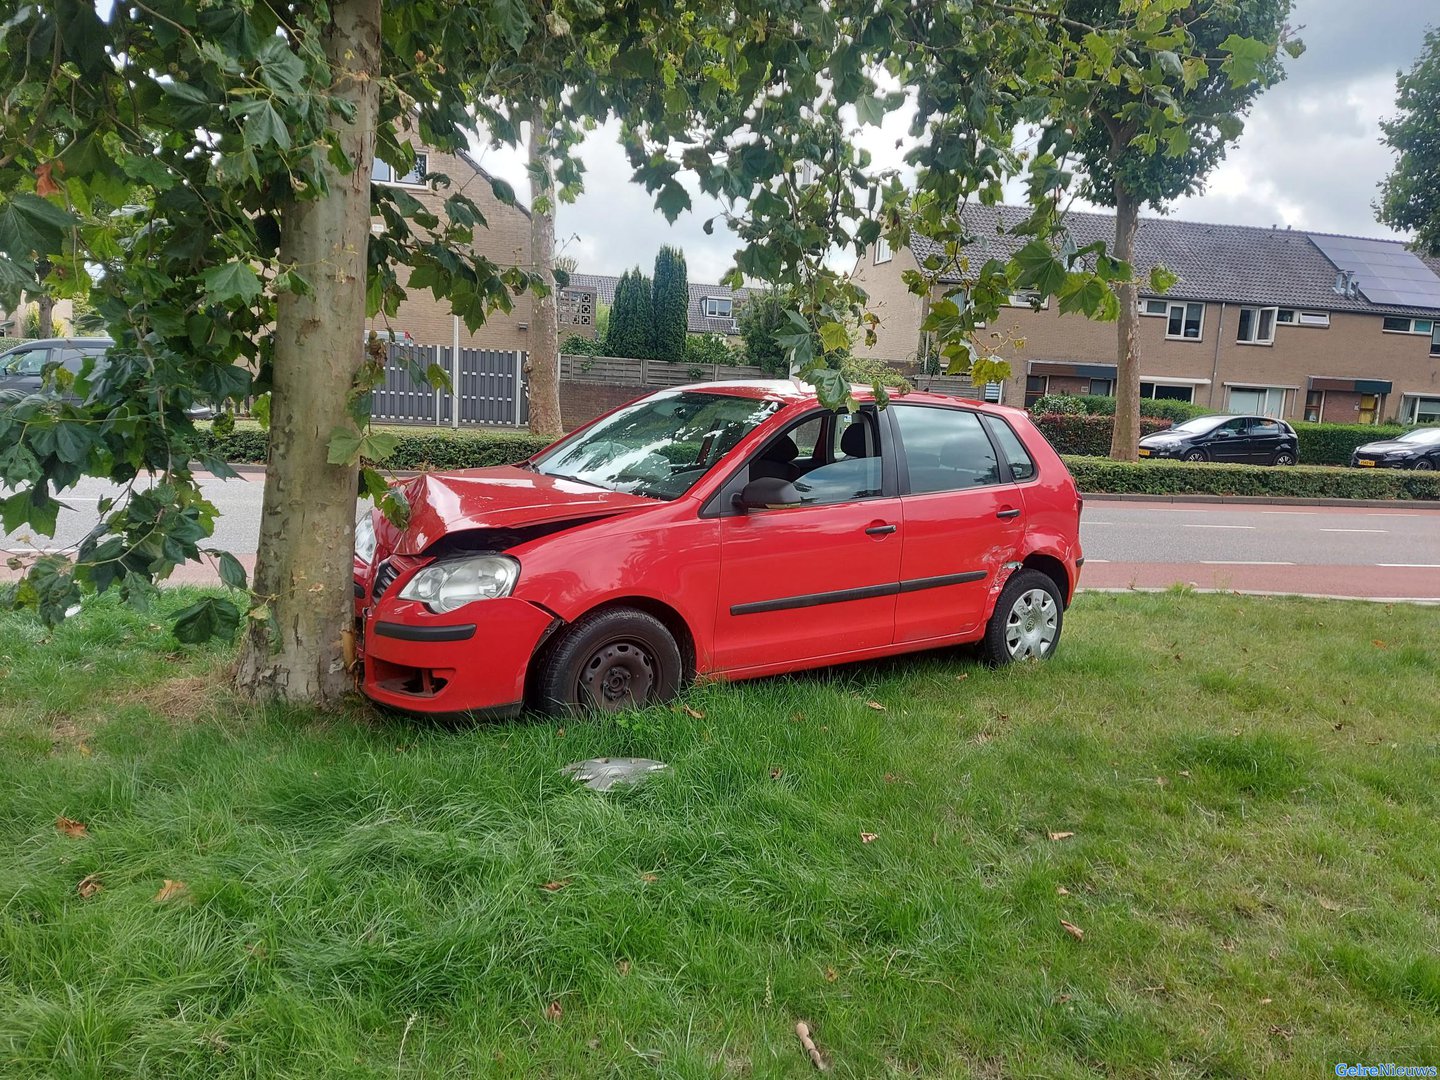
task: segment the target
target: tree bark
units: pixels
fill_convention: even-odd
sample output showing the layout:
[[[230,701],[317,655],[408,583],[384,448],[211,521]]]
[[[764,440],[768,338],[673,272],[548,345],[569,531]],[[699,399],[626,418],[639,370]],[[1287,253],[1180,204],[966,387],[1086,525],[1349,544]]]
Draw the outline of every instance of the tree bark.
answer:
[[[1138,285],[1132,280],[1118,286],[1119,312],[1117,323],[1118,340],[1115,391],[1116,405],[1110,458],[1120,461],[1137,461],[1139,432],[1140,354],[1138,334]],[[1134,266],[1134,245],[1138,224],[1138,200],[1117,175],[1114,185],[1116,216],[1114,257]]]
[[[533,295],[527,366],[529,430],[536,435],[557,436],[563,433],[559,394],[558,298],[554,290],[555,198],[547,121],[544,106],[537,106],[532,114],[529,147],[532,182],[531,245],[534,270],[552,286],[548,295]]]
[[[44,338],[54,336],[54,299],[50,294],[45,282],[52,268],[50,260],[43,256],[36,260],[36,274],[41,286],[36,298],[39,332],[38,336]]]
[[[282,207],[281,262],[301,269],[313,287],[313,295],[281,294],[277,297],[270,440],[254,587],[257,600],[268,605],[275,619],[249,621],[236,674],[237,688],[256,699],[323,705],[332,704],[352,685],[346,664],[347,637],[353,633],[352,570],[358,467],[327,463],[329,437],[336,427],[351,426],[345,404],[363,360],[362,335],[365,312],[366,256],[370,224],[370,175],[376,135],[382,0],[336,0],[322,43],[334,71],[336,92],[356,108],[353,124],[336,118],[339,148],[354,168],[348,175],[326,165],[327,193]]]

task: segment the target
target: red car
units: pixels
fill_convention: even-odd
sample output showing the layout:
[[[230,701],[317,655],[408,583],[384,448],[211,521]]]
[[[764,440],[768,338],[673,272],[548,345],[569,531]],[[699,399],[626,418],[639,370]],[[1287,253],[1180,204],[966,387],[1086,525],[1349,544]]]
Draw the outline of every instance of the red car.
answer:
[[[912,392],[879,409],[865,398],[855,414],[826,411],[808,386],[779,381],[701,384],[658,392],[607,414],[519,465],[419,476],[403,485],[413,513],[402,531],[374,512],[360,523],[356,561],[356,606],[362,629],[365,692],[378,702],[410,711],[512,713],[524,707],[626,709],[668,700],[696,676],[743,679],[973,641],[992,664],[1053,654],[1083,560],[1079,537],[1081,498],[1064,464],[1022,411]]]

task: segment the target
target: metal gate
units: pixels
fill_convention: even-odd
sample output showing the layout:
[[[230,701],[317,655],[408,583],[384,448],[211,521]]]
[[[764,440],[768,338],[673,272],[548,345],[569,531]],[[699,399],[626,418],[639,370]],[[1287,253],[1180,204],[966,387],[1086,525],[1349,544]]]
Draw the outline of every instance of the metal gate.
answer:
[[[460,348],[457,371],[452,347],[391,344],[383,382],[373,393],[372,416],[376,421],[453,426],[457,402],[460,424],[523,426],[528,424],[528,402],[523,372],[526,353]],[[437,389],[413,373],[426,370],[436,364],[451,377],[451,389]]]

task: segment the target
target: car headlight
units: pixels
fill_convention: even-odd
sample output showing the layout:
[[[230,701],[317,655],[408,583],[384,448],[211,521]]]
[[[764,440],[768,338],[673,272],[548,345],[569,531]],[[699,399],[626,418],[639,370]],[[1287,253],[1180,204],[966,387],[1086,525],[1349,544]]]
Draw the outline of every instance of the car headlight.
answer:
[[[433,613],[447,613],[475,601],[508,596],[516,584],[520,567],[518,561],[508,556],[492,554],[441,561],[427,566],[414,576],[401,591],[400,598],[424,603]]]
[[[367,511],[356,523],[355,534],[355,557],[367,566],[373,561],[377,547],[376,535],[371,514]]]

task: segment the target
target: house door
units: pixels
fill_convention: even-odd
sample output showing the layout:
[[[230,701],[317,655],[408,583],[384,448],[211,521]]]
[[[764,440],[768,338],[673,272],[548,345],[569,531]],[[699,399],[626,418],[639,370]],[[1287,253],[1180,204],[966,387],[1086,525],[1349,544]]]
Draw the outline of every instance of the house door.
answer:
[[[1372,394],[1361,394],[1358,409],[1358,422],[1362,424],[1375,424],[1380,410],[1380,395]]]

